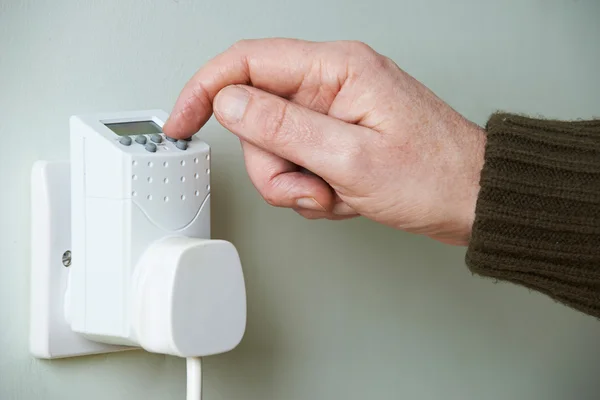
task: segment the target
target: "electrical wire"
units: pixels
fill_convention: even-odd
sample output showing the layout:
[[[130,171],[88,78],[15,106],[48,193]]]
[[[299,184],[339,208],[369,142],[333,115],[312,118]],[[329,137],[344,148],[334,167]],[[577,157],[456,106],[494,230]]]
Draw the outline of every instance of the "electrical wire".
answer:
[[[186,359],[187,381],[187,394],[186,396],[187,400],[202,400],[202,363],[201,358],[197,357],[191,357]]]

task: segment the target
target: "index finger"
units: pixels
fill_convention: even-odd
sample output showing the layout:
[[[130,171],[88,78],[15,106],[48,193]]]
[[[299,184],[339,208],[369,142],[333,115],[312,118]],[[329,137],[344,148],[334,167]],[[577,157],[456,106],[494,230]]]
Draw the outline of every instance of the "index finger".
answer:
[[[282,97],[287,97],[296,92],[311,69],[314,58],[311,54],[315,50],[316,42],[291,39],[256,39],[240,41],[210,61],[203,67],[186,83],[177,100],[170,116],[163,129],[168,136],[181,139],[189,137],[198,131],[211,118],[213,100],[220,90],[233,84],[247,84]]]

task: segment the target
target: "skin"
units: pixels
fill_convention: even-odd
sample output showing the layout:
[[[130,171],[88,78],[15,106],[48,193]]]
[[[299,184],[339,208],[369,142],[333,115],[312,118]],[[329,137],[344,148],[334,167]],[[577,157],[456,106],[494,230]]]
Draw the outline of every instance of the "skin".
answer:
[[[221,125],[240,138],[249,178],[265,200],[273,206],[290,208],[309,219],[324,218],[338,220],[361,216],[404,231],[424,235],[447,244],[468,245],[473,221],[485,146],[485,131],[465,118],[390,60],[363,43],[350,41],[312,42],[290,39],[261,39],[238,42],[203,66],[185,85],[164,128],[165,134],[182,139],[192,136],[214,115]]]

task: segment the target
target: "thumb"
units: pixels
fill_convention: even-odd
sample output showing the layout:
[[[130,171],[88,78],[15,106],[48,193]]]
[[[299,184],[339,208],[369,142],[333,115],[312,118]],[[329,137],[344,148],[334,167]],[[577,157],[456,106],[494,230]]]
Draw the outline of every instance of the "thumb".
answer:
[[[306,108],[282,98],[249,86],[235,85],[222,89],[215,98],[213,106],[215,116],[222,125],[242,140],[266,151],[307,169],[318,175],[329,183],[335,183],[343,186],[352,176],[360,156],[363,144],[368,140],[371,133],[369,129],[356,125],[350,124]]]

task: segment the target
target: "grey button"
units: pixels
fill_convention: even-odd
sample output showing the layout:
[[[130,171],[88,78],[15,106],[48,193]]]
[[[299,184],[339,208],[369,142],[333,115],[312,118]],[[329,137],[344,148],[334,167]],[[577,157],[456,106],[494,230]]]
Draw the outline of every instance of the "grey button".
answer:
[[[176,139],[165,135],[166,139],[171,142],[175,142],[178,140]]]
[[[132,141],[131,137],[127,136],[124,136],[119,139],[119,143],[125,146],[130,146],[132,142]]]
[[[135,138],[135,140],[136,142],[143,145],[146,144],[147,140],[146,136],[140,135]]]
[[[145,149],[150,152],[156,152],[157,150],[157,146],[153,143],[148,143],[145,145]]]
[[[192,137],[188,138],[184,140],[188,142],[192,140]]]
[[[158,134],[152,134],[151,137],[151,141],[155,143],[161,143],[162,141],[162,136],[161,136]]]
[[[186,150],[188,146],[188,145],[187,141],[183,140],[178,140],[175,146],[181,150]]]

